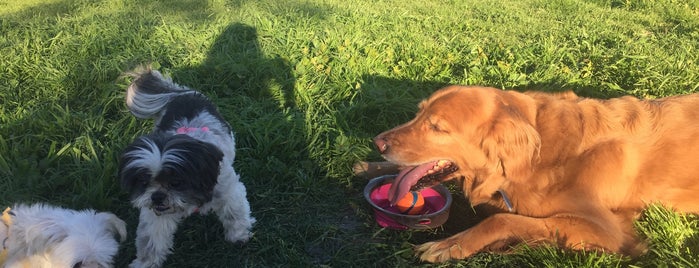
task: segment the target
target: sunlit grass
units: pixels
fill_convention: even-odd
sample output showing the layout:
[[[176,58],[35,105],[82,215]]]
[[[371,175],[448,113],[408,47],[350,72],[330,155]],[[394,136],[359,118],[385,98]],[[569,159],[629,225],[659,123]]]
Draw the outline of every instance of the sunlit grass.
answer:
[[[112,211],[128,222],[131,235],[116,262],[122,268],[134,257],[133,237],[138,217],[115,178],[118,154],[133,138],[150,130],[153,123],[134,119],[123,106],[123,92],[128,82],[121,78],[122,73],[141,63],[150,63],[171,74],[177,82],[200,90],[212,98],[235,129],[238,149],[235,165],[247,186],[254,215],[258,220],[253,241],[240,248],[221,239],[222,228],[213,217],[192,217],[184,223],[166,267],[311,267],[433,266],[419,263],[412,255],[411,245],[462,231],[455,219],[443,229],[426,232],[399,232],[378,229],[360,192],[367,181],[351,176],[351,164],[360,159],[380,159],[369,141],[375,134],[412,118],[419,100],[444,84],[474,84],[516,89],[573,90],[581,95],[606,98],[626,94],[651,98],[694,92],[698,90],[699,1],[541,1],[219,1],[11,1],[0,1],[0,184],[2,205],[22,201],[44,201],[75,208],[89,207]],[[447,264],[458,267],[533,267],[686,266],[697,259],[696,221],[653,207],[638,227],[651,241],[651,253],[637,261],[606,254],[564,252],[553,248],[525,249],[511,255],[478,255],[469,260]]]

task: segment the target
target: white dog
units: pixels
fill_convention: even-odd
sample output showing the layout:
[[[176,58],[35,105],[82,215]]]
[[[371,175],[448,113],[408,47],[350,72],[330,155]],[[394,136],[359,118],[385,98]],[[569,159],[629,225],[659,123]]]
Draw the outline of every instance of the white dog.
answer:
[[[113,257],[118,253],[119,245],[115,238],[117,234],[122,242],[126,237],[126,224],[114,214],[89,210],[76,211],[43,204],[35,204],[31,205],[19,204],[5,210],[2,216],[2,224],[0,224],[0,239],[3,243],[3,251],[0,257],[0,266],[10,268],[22,268],[26,267],[39,268],[101,268],[112,267]]]
[[[123,187],[131,193],[131,203],[141,210],[136,240],[137,258],[131,263],[130,267],[160,267],[171,251],[174,235],[181,220],[195,212],[205,213],[214,210],[225,228],[225,238],[232,242],[247,242],[252,236],[251,230],[255,220],[250,214],[250,206],[246,198],[246,190],[232,166],[235,156],[235,144],[232,129],[219,113],[214,105],[201,93],[175,83],[161,75],[158,71],[147,69],[133,74],[134,79],[127,92],[126,103],[132,113],[138,118],[155,118],[155,131],[138,138],[126,148],[121,157],[119,174]]]

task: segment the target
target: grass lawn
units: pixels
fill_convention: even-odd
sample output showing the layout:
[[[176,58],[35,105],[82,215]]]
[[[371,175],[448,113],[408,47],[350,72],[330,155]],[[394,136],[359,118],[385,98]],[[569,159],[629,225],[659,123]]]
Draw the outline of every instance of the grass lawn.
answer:
[[[142,63],[150,63],[173,76],[175,81],[209,94],[235,129],[238,149],[235,167],[242,175],[257,223],[253,240],[241,247],[224,242],[222,227],[213,215],[187,218],[176,235],[176,246],[165,267],[630,267],[699,267],[699,229],[694,217],[678,215],[656,205],[648,209],[637,227],[652,243],[648,255],[633,260],[612,255],[563,251],[552,248],[519,249],[512,255],[481,254],[464,261],[434,265],[421,263],[413,256],[412,245],[459,233],[472,218],[462,195],[454,190],[457,205],[445,227],[429,231],[398,232],[379,228],[361,194],[367,179],[353,177],[351,167],[355,161],[380,159],[370,142],[373,136],[414,116],[417,102],[444,84],[476,84],[512,89],[557,91],[570,89],[583,96],[606,98],[627,94],[652,98],[699,91],[699,0],[614,0],[392,1],[296,0],[222,1],[174,0],[170,1],[0,0],[0,174],[1,204],[10,205],[16,202],[47,202],[76,209],[89,208],[113,212],[128,222],[129,237],[117,258],[115,267],[124,267],[135,257],[134,240],[138,216],[116,178],[118,154],[132,139],[152,129],[151,121],[134,119],[124,106],[124,91],[129,82],[120,75]]]

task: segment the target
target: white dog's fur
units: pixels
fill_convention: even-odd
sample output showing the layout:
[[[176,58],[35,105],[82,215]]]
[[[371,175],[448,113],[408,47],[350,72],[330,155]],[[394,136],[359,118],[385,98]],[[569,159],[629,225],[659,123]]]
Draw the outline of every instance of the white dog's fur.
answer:
[[[62,268],[81,267],[99,268],[112,267],[113,257],[118,253],[119,245],[115,236],[119,236],[121,241],[126,240],[126,226],[124,222],[112,213],[94,211],[89,209],[78,211],[42,204],[17,204],[9,210],[10,225],[2,225],[4,235],[8,235],[4,245],[7,254],[5,263],[1,267],[14,268],[26,267],[39,268],[58,267]]]
[[[198,92],[173,83],[171,79],[163,77],[158,71],[147,69],[133,75],[135,79],[128,89],[126,103],[135,117],[156,119],[153,133],[137,138],[122,154],[120,173],[121,181],[132,194],[131,203],[141,210],[136,240],[137,256],[129,267],[160,267],[173,247],[173,237],[181,220],[196,212],[204,214],[214,210],[225,228],[225,238],[232,242],[247,242],[252,236],[251,228],[256,220],[250,215],[250,206],[246,197],[246,189],[233,167],[235,155],[235,142],[231,129],[208,99]],[[207,179],[210,169],[218,169],[213,182]]]

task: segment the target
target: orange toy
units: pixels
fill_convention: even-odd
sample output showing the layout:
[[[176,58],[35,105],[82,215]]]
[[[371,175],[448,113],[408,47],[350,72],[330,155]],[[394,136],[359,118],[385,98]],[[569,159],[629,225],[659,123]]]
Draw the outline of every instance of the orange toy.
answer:
[[[411,191],[397,201],[395,205],[401,213],[406,214],[414,215],[422,213],[425,203],[424,199],[420,192],[415,191]]]

